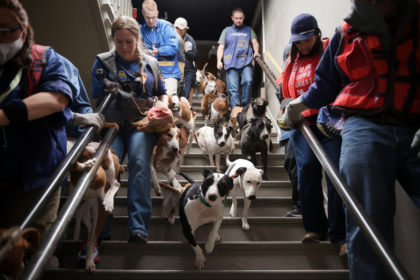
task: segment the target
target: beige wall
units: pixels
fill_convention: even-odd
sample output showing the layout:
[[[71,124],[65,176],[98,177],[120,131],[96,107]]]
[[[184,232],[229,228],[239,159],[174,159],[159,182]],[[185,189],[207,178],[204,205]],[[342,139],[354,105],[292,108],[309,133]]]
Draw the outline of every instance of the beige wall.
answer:
[[[284,47],[287,45],[290,37],[290,29],[292,21],[296,16],[302,13],[311,13],[317,20],[324,37],[331,37],[334,33],[336,27],[340,24],[350,5],[350,0],[263,0],[265,46],[265,50],[270,52],[278,64],[282,66],[283,62],[282,56]],[[397,183],[396,192],[397,209],[394,221],[395,225],[395,248],[396,254],[402,264],[409,273],[413,279],[419,279],[420,271],[420,211],[408,197],[408,196]],[[274,88],[268,80],[267,86],[270,108],[274,115],[278,116],[279,106],[278,101],[274,94]],[[280,74],[265,55],[265,61],[277,77]],[[263,34],[258,34],[260,38]]]

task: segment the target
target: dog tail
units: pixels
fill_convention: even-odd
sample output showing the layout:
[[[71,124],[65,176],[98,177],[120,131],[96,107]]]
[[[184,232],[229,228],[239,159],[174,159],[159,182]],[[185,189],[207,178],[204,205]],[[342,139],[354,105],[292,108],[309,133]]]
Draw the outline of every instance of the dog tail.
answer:
[[[194,184],[195,182],[192,178],[181,172],[180,171],[179,175],[185,178],[189,183]]]
[[[229,177],[229,174],[236,164],[236,162],[232,162],[234,163],[230,162],[226,157],[226,162],[229,167],[225,173],[225,175],[228,175]]]
[[[163,182],[159,181],[158,184],[162,187],[166,188],[176,193],[181,193],[181,191],[176,188],[169,185]]]

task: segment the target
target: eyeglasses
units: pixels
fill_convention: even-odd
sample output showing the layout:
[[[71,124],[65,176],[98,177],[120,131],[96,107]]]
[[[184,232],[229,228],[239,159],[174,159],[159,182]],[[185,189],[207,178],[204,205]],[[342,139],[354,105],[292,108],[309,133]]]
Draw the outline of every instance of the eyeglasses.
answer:
[[[307,31],[299,33],[301,35],[307,34],[308,33],[316,31],[314,30],[316,29],[308,31]]]
[[[20,28],[20,25],[18,25],[14,28],[0,28],[0,38],[5,39],[5,40],[12,39],[13,35],[13,34],[16,30]]]

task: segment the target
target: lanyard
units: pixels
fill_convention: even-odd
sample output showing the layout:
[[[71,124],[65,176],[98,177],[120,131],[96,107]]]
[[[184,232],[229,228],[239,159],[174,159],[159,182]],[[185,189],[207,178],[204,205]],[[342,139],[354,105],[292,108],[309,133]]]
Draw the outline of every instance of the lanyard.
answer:
[[[22,75],[22,67],[18,72],[14,79],[11,82],[9,86],[9,90],[4,93],[1,95],[0,96],[0,105],[4,100],[16,87],[19,83],[21,79]]]

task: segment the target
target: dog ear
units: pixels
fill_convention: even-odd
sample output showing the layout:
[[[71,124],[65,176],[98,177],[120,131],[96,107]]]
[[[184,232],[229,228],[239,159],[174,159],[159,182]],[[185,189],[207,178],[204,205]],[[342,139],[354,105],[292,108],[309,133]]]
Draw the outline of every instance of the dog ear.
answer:
[[[24,229],[21,233],[25,241],[26,256],[25,256],[27,260],[29,260],[38,248],[40,244],[40,235],[39,231],[34,228],[26,228],[28,229]]]
[[[263,175],[264,173],[265,172],[261,169],[259,169],[260,174]]]
[[[247,168],[245,167],[241,167],[236,170],[236,174],[241,175],[243,175],[247,170]]]
[[[263,104],[264,106],[268,106],[269,104],[267,100],[265,98]]]
[[[234,186],[233,181],[234,180],[230,177],[228,177],[228,181],[229,189],[232,190]],[[227,195],[226,196],[227,198]]]
[[[204,169],[202,172],[203,177],[206,178],[210,175],[214,173],[213,172],[207,169]]]
[[[258,118],[251,118],[251,123],[258,121]]]
[[[231,133],[233,131],[233,127],[231,126],[227,126],[228,132],[229,133]]]

